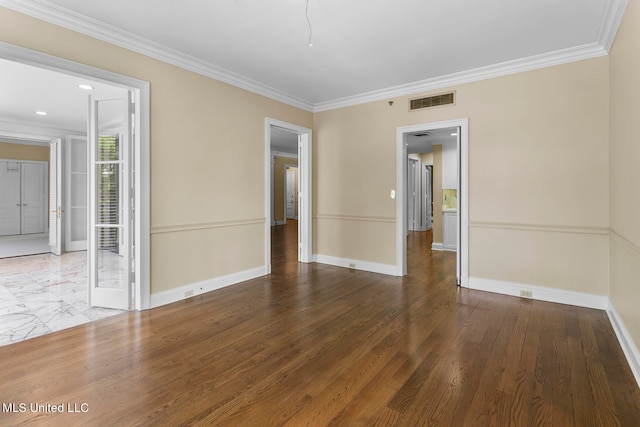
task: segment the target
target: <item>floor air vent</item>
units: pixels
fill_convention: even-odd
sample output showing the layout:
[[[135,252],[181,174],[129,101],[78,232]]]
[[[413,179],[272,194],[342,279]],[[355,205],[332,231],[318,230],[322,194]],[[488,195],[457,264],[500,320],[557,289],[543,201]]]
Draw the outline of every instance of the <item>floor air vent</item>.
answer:
[[[432,96],[415,99],[410,100],[410,111],[439,106],[454,104],[454,91],[449,93],[441,94]]]

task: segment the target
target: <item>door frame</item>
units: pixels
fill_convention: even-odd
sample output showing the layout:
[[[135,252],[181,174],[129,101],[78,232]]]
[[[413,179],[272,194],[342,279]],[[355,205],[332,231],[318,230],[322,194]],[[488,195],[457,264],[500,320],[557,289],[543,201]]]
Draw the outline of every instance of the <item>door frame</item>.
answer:
[[[273,166],[271,152],[271,127],[278,127],[299,134],[298,165],[299,194],[298,213],[299,221],[298,225],[299,233],[299,249],[298,262],[308,263],[312,262],[312,129],[267,117],[265,117],[265,164],[264,186],[265,208],[265,250],[265,263],[267,275],[271,273],[271,226],[273,219],[273,212],[272,208],[273,200]]]
[[[412,133],[447,128],[460,127],[460,143],[457,151],[458,175],[460,186],[458,191],[459,213],[460,217],[458,234],[460,241],[459,253],[460,285],[465,287],[469,286],[468,262],[469,238],[468,214],[469,210],[468,201],[468,118],[450,120],[406,126],[396,128],[396,267],[396,276],[404,276],[407,270],[406,233],[406,206],[407,188],[406,184],[407,168],[407,153],[406,144],[407,134]]]
[[[150,86],[148,82],[32,50],[20,47],[4,42],[0,42],[0,58],[54,71],[89,79],[124,88],[133,92],[138,113],[135,117],[135,168],[136,172],[134,208],[135,238],[136,243],[134,256],[136,260],[135,271],[134,309],[139,310],[148,309],[150,305],[150,115]]]

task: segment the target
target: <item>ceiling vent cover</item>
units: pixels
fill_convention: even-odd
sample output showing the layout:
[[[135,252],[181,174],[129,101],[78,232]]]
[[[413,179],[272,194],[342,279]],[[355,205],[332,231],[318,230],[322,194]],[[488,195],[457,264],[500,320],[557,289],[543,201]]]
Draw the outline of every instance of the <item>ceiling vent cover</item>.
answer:
[[[454,104],[454,92],[441,94],[410,100],[410,111],[439,106],[449,105]]]

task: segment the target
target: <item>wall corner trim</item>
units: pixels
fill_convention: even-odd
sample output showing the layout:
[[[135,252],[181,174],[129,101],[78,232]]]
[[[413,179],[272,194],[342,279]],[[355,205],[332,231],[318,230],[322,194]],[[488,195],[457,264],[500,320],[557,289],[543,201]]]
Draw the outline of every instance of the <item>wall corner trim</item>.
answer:
[[[164,305],[179,301],[209,292],[218,289],[263,276],[268,274],[267,270],[267,266],[262,266],[257,268],[251,269],[190,284],[169,290],[151,294],[151,308],[155,308]]]
[[[607,2],[604,14],[597,37],[597,43],[600,45],[609,53],[614,41],[625,11],[627,6],[628,0],[612,0]]]
[[[612,302],[608,300],[607,314],[629,365],[639,387],[640,387],[640,352],[633,340],[622,319],[616,310]]]

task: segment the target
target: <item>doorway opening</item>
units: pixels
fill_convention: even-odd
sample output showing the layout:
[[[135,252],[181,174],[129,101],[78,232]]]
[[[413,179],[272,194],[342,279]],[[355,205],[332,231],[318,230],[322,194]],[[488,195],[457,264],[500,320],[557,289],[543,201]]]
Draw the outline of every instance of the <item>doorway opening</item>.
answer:
[[[399,276],[407,274],[407,234],[411,231],[426,231],[430,238],[430,251],[456,251],[457,284],[468,287],[468,119],[447,121],[402,127],[397,128],[396,149],[396,271]]]
[[[278,225],[287,225],[287,229],[291,228],[287,222],[287,218],[297,222],[297,261],[306,263],[311,262],[312,234],[311,202],[312,198],[311,171],[312,133],[310,129],[274,119],[267,118],[265,122],[265,230],[265,261],[268,275],[271,271],[271,228]],[[297,177],[297,187],[295,183]]]
[[[42,103],[49,102],[49,121],[42,125],[19,119],[0,121],[0,138],[11,146],[34,147],[44,151],[49,168],[49,181],[45,204],[45,232],[48,242],[46,254],[0,262],[23,271],[31,271],[28,262],[60,266],[59,283],[70,282],[69,277],[84,277],[74,290],[57,288],[60,294],[84,292],[83,303],[87,304],[92,285],[108,294],[114,294],[113,281],[107,280],[116,274],[123,299],[119,297],[117,309],[149,309],[149,84],[142,81],[0,42],[0,62],[20,71],[14,75],[16,79],[26,70],[37,77],[29,82],[45,85],[54,81],[75,82],[73,97],[82,96],[80,118],[85,125],[78,126],[75,107],[66,103],[72,94],[45,97],[46,89],[32,91],[39,95]],[[95,142],[87,128],[88,104],[94,105]],[[109,299],[94,295],[91,306],[116,308]],[[108,246],[111,254],[117,253],[117,269],[113,264],[113,255],[109,261],[102,251]],[[117,112],[107,104],[113,104],[116,98],[127,108]],[[77,87],[80,82],[88,85],[87,93]],[[52,291],[57,284],[51,279],[47,283]],[[124,122],[131,122],[131,133],[125,129]],[[93,101],[89,103],[89,93],[93,93]],[[89,249],[91,239],[96,242]],[[113,89],[107,93],[104,88]]]

